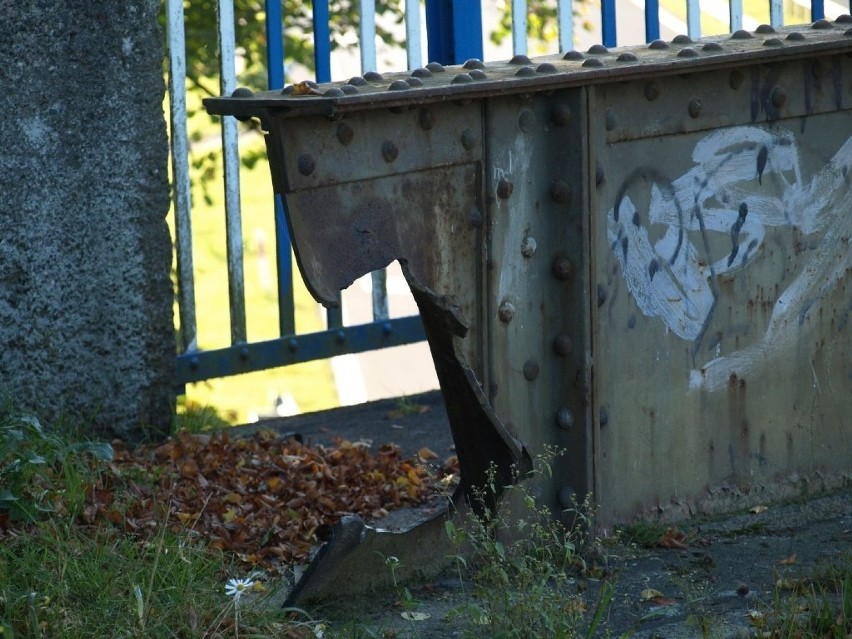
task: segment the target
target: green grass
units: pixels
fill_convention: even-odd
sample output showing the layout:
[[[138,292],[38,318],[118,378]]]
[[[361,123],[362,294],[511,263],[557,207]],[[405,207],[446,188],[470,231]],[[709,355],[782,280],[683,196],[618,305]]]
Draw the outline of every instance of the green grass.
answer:
[[[220,163],[193,169],[193,202],[192,225],[198,346],[202,349],[222,348],[230,345],[230,330],[224,212],[224,183]],[[292,395],[302,413],[338,406],[338,400],[329,361],[316,361],[272,370],[205,381],[186,386],[185,406],[213,406],[224,419],[231,423],[246,423],[250,411],[257,409],[271,410],[276,395]],[[278,310],[276,284],[273,196],[268,165],[264,159],[251,168],[241,167],[241,193],[247,330],[249,342],[278,337]],[[300,334],[324,329],[320,306],[311,298],[295,268],[294,287],[296,329]],[[198,112],[190,121],[190,131],[209,134],[211,129],[207,115]],[[241,150],[256,151],[264,145],[258,137],[241,141]],[[265,242],[265,262],[259,247],[259,237]]]

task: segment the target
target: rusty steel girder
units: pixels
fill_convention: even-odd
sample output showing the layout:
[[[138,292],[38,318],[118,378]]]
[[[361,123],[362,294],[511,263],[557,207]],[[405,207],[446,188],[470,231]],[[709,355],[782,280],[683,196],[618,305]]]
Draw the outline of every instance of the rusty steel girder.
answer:
[[[852,395],[852,250],[852,17],[777,30],[768,26],[693,42],[687,37],[610,51],[600,46],[562,56],[449,66],[431,64],[411,72],[358,77],[317,87],[308,83],[256,95],[244,90],[204,101],[210,113],[260,118],[266,137],[275,191],[285,199],[298,264],[312,294],[326,306],[339,303],[339,292],[360,276],[396,260],[401,263],[422,315],[455,438],[465,490],[483,481],[490,462],[504,484],[550,446],[565,450],[548,477],[535,478],[535,493],[555,513],[568,506],[573,495],[593,494],[603,526],[647,513],[682,514],[740,504],[814,476],[833,477],[850,471]]]

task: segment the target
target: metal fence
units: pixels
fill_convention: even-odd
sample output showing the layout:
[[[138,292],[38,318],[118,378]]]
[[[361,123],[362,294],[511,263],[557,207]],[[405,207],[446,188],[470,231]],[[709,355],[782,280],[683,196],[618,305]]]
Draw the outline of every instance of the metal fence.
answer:
[[[389,318],[384,272],[373,273],[373,323],[343,327],[341,308],[327,310],[327,330],[298,335],[295,328],[291,247],[282,201],[270,202],[270,212],[275,218],[279,338],[251,343],[247,339],[239,176],[240,162],[237,123],[233,117],[222,117],[222,143],[224,163],[226,239],[230,309],[230,346],[209,350],[198,350],[192,244],[190,181],[186,99],[186,59],[183,0],[165,0],[168,38],[171,148],[181,352],[177,356],[177,385],[277,367],[302,362],[417,342],[425,338],[419,317]],[[425,0],[425,24],[429,60],[450,64],[483,57],[482,6],[478,0]],[[270,90],[284,87],[284,30],[287,20],[280,1],[266,0],[267,70]],[[233,0],[218,1],[218,45],[220,53],[220,91],[227,96],[236,89],[235,56],[236,51]],[[314,0],[313,9],[316,78],[318,82],[331,81],[331,36],[329,28],[329,0]],[[375,0],[359,0],[359,48],[362,73],[376,69],[376,23]],[[406,57],[410,70],[425,62],[421,45],[423,25],[419,0],[404,0]],[[555,0],[560,52],[574,48],[574,3],[570,0]],[[528,9],[525,0],[515,0],[511,5],[513,54],[527,54]],[[618,45],[616,0],[601,0],[601,43],[609,47]],[[645,38],[648,43],[660,37],[660,0],[644,0]],[[743,28],[744,12],[743,0],[704,0],[706,4],[727,8],[731,33]],[[693,38],[701,35],[700,0],[686,0],[687,35]],[[781,26],[784,20],[782,0],[769,0],[770,25]],[[810,20],[825,18],[825,0],[810,0]],[[847,9],[828,0],[834,14]]]

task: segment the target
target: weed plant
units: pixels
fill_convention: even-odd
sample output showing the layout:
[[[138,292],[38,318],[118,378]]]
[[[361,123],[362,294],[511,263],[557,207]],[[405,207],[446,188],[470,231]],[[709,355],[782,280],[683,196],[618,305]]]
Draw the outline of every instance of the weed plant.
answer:
[[[612,596],[611,588],[604,584],[594,612],[589,613],[583,594],[578,591],[573,577],[587,570],[579,550],[589,542],[588,534],[591,529],[591,511],[589,500],[573,506],[568,513],[576,525],[568,527],[555,518],[549,507],[537,503],[526,482],[517,477],[511,486],[507,487],[496,511],[490,511],[485,505],[497,501],[496,470],[493,466],[487,474],[487,485],[473,490],[473,499],[477,501],[481,515],[470,514],[460,526],[448,520],[446,528],[451,541],[459,553],[454,557],[462,584],[469,579],[475,603],[457,607],[452,615],[467,624],[464,637],[490,637],[494,639],[525,639],[529,637],[548,637],[560,639],[594,635]],[[539,474],[552,475],[551,461],[557,453],[549,451],[537,459],[528,480]],[[520,512],[512,512],[511,504],[520,504]]]

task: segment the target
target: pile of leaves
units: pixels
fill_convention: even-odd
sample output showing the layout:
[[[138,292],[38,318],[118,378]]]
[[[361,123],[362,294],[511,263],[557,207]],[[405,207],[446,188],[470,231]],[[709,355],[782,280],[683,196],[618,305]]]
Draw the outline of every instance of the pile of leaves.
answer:
[[[227,431],[214,434],[180,434],[157,446],[129,448],[119,441],[112,442],[113,452],[111,461],[90,461],[97,469],[85,484],[83,504],[70,513],[80,526],[109,525],[145,539],[164,524],[176,531],[187,531],[206,541],[212,548],[231,553],[247,565],[275,572],[287,565],[306,562],[314,548],[329,535],[332,526],[344,515],[356,514],[369,521],[384,517],[390,510],[421,504],[438,494],[440,477],[458,470],[451,465],[436,473],[419,459],[402,459],[399,447],[388,443],[373,451],[368,445],[339,440],[331,447],[306,445],[294,439],[282,439],[272,431],[261,431],[248,438],[232,438]],[[50,509],[61,514],[71,511],[60,489],[55,491],[49,503]],[[12,523],[6,517],[0,528],[9,528]]]

